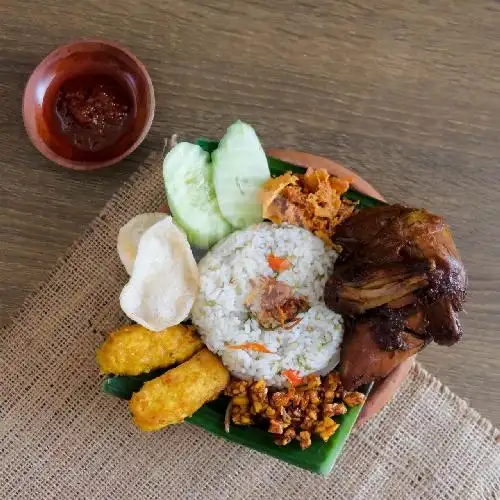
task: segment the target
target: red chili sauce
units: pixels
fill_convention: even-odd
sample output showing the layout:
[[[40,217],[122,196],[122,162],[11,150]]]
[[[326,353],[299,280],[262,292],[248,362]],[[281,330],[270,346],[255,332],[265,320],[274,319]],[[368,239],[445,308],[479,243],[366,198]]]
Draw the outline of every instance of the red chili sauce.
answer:
[[[133,110],[132,101],[128,91],[118,82],[113,78],[107,75],[92,75],[88,76],[82,76],[66,81],[58,91],[55,103],[55,115],[62,135],[64,135],[71,145],[80,150],[88,152],[98,152],[116,143],[127,130]]]

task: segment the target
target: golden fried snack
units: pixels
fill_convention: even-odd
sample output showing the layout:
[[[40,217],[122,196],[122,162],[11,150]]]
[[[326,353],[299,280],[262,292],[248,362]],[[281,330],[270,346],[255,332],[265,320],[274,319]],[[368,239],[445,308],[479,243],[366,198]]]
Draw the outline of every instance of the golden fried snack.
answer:
[[[327,245],[332,246],[331,238],[335,231],[336,226],[353,214],[355,206],[352,202],[341,197],[349,188],[350,181],[332,176],[324,169],[316,169],[308,168],[304,174],[293,174],[289,172],[265,182],[259,194],[263,210],[263,217],[277,224],[287,223],[306,228],[322,239]]]
[[[216,398],[229,382],[230,376],[228,371],[217,356],[211,353],[208,349],[204,348],[190,359],[179,366],[144,384],[138,392],[134,393],[129,403],[134,422],[141,430],[150,431],[158,430],[171,424],[179,423],[194,413],[207,402]]]
[[[182,325],[173,326],[159,332],[153,332],[140,325],[131,325],[122,328],[110,334],[105,342],[98,350],[96,355],[98,364],[102,373],[110,373],[118,375],[137,375],[141,373],[146,373],[158,368],[165,368],[177,363],[183,362],[191,357],[194,353],[202,348],[203,344],[193,328]]]

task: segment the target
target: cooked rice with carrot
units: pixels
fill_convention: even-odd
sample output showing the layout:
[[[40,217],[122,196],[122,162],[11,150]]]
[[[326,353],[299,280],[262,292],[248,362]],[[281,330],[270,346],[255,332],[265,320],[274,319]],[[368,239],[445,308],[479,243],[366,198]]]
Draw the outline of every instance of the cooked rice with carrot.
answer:
[[[287,374],[293,373],[300,378],[312,373],[328,373],[338,364],[343,330],[342,317],[324,306],[323,295],[324,284],[332,269],[336,254],[332,249],[326,247],[323,241],[304,229],[290,225],[277,225],[262,223],[232,234],[213,248],[199,263],[200,291],[192,310],[192,320],[209,349],[218,354],[234,376],[249,379],[264,379],[270,386],[281,387],[289,385]]]

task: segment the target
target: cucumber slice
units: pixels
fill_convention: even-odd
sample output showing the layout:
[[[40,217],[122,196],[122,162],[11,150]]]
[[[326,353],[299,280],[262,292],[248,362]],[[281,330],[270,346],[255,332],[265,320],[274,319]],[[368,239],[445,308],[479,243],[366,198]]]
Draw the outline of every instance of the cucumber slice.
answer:
[[[217,150],[212,153],[212,160],[214,167],[214,185],[219,206],[223,216],[236,228],[243,228],[262,220],[262,206],[258,198],[258,192],[264,182],[270,178],[270,173],[265,153],[253,128],[249,125],[238,120],[227,129],[226,133],[220,142]]]
[[[177,145],[168,153],[163,162],[163,173],[169,207],[175,221],[186,233],[190,244],[202,248],[208,248],[231,232],[232,227],[223,217],[219,208],[212,182],[212,166],[209,160],[209,155],[201,147],[183,141]]]

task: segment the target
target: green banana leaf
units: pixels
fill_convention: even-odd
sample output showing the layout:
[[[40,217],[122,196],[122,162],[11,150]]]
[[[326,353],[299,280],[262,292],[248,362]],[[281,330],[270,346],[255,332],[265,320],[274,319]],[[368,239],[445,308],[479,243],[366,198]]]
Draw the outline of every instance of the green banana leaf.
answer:
[[[344,415],[334,418],[341,425],[336,433],[325,443],[318,438],[314,438],[310,447],[303,451],[296,440],[284,447],[280,447],[274,444],[272,435],[265,430],[255,427],[244,427],[232,425],[228,434],[224,430],[224,417],[229,398],[221,397],[214,401],[206,404],[190,417],[186,421],[203,428],[215,435],[251,448],[299,467],[324,475],[330,472],[344,445],[360,413],[362,406],[352,408]],[[133,393],[139,390],[145,381],[152,380],[167,370],[157,370],[150,373],[137,376],[110,376],[104,379],[101,388],[104,393],[124,399],[130,399]],[[361,388],[361,392],[368,394],[371,388],[370,386]]]
[[[256,450],[291,464],[325,476],[331,471],[347,440],[363,406],[350,408],[346,414],[335,418],[340,425],[339,429],[326,443],[317,438],[313,438],[311,446],[305,450],[301,450],[297,440],[282,448],[274,444],[272,435],[265,430],[253,426],[245,427],[232,425],[228,434],[224,430],[224,417],[228,401],[227,397],[221,397],[214,401],[206,404],[190,417],[185,420],[216,435]],[[151,380],[167,370],[157,370],[150,373],[137,376],[109,376],[104,379],[101,388],[104,393],[124,399],[129,400],[133,393],[139,390],[146,381]],[[277,176],[289,171],[296,173],[302,173],[304,169],[276,158],[268,157],[268,163],[272,176]],[[378,206],[385,203],[351,189],[344,196],[349,199],[357,202],[360,209]],[[217,148],[218,142],[201,138],[195,142],[210,154]],[[360,391],[368,395],[372,385],[362,387]]]
[[[289,171],[293,173],[304,173],[304,168],[284,161],[280,159],[267,156],[269,168],[273,177],[281,175]],[[344,197],[352,201],[358,202],[360,208],[369,208],[377,206],[385,205],[386,203],[370,196],[359,192],[356,190],[351,188],[345,193]],[[218,141],[215,141],[203,138],[200,138],[195,142],[206,151],[211,153],[218,147]]]

